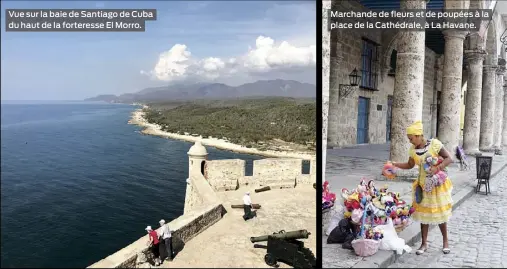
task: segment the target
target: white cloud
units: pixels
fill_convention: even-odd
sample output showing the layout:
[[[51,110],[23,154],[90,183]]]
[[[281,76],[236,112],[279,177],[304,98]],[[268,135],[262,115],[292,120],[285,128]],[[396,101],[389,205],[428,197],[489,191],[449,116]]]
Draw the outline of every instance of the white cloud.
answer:
[[[176,44],[169,50],[160,54],[159,59],[153,70],[149,72],[141,71],[141,74],[148,74],[159,80],[168,81],[172,81],[181,79],[187,77],[187,70],[191,66],[192,62],[190,58],[192,54],[187,49],[187,45]]]
[[[259,36],[256,41],[256,48],[249,51],[245,58],[244,66],[248,68],[257,71],[268,71],[275,68],[305,67],[314,65],[316,61],[316,46],[300,47],[295,47],[284,40],[280,45],[276,46],[274,40],[268,37]]]
[[[316,62],[316,45],[304,46],[295,46],[286,41],[281,42],[278,44],[270,37],[259,36],[256,40],[254,48],[249,48],[245,54],[227,59],[222,59],[215,57],[209,57],[201,59],[195,59],[191,54],[186,45],[180,44],[176,44],[169,50],[160,54],[158,61],[151,71],[141,71],[142,74],[148,75],[156,80],[171,82],[191,78],[195,80],[215,80],[219,78],[235,76],[239,74],[245,75],[263,73],[267,73],[277,71],[289,72],[293,69],[310,68],[314,67]]]

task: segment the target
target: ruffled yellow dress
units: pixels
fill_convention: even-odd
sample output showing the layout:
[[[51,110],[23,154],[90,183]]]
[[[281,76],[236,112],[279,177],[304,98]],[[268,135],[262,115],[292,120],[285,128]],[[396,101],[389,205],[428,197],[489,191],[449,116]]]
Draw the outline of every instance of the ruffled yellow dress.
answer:
[[[452,214],[452,207],[453,203],[452,198],[452,190],[453,186],[451,181],[448,177],[444,184],[433,188],[431,192],[423,191],[422,200],[420,203],[416,203],[415,196],[415,190],[418,184],[423,189],[427,175],[423,167],[424,167],[425,159],[430,156],[434,157],[438,157],[443,145],[438,139],[432,139],[428,141],[423,149],[417,149],[413,146],[409,149],[409,154],[419,168],[419,177],[413,184],[413,206],[415,209],[412,219],[420,222],[423,224],[431,224],[436,225],[448,222],[448,221]]]

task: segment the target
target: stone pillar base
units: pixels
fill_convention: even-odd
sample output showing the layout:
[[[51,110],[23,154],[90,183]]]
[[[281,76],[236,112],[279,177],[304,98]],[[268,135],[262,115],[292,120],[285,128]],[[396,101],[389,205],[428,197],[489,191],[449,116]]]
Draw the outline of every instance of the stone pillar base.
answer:
[[[482,152],[481,151],[477,149],[478,150],[475,150],[465,151],[465,154],[469,156],[473,156],[474,157],[478,155],[482,155]]]
[[[480,151],[483,152],[490,153],[495,152],[495,149],[493,147],[490,147],[486,148],[480,148]]]

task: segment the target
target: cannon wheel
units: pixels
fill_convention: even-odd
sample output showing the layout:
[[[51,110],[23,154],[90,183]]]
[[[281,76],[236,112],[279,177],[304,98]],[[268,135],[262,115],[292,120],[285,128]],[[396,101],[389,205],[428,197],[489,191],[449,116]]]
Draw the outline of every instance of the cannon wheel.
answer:
[[[278,267],[277,260],[274,256],[268,253],[268,254],[265,255],[264,259],[267,265],[274,267]]]
[[[310,249],[306,248],[303,248],[302,251],[305,257],[305,262],[307,263],[305,267],[303,268],[316,268],[316,258],[315,256]]]

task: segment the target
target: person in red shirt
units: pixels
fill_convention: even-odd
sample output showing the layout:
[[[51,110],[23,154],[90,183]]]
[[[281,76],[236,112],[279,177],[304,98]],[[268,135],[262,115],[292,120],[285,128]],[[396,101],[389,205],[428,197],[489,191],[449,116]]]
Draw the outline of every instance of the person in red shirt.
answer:
[[[159,257],[160,257],[159,248],[159,241],[157,232],[153,230],[151,226],[147,226],[145,230],[147,231],[149,236],[149,240],[147,243],[147,244],[150,248],[154,256],[154,258],[155,266],[159,266],[161,263]]]

